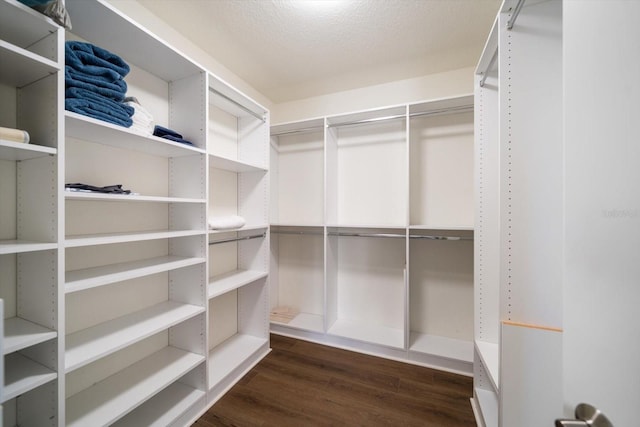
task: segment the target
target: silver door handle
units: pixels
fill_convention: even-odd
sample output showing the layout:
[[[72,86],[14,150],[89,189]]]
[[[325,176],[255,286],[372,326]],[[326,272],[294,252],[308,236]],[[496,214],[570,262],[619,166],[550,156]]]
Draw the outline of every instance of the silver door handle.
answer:
[[[555,422],[555,427],[613,427],[613,426],[606,416],[596,408],[586,403],[581,403],[576,406],[575,413],[575,419],[557,419]]]

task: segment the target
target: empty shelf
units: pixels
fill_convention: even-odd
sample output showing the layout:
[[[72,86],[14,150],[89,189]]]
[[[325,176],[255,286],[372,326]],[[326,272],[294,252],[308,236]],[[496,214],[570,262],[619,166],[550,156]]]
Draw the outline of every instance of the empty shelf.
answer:
[[[198,230],[165,230],[163,231],[155,231],[110,233],[91,235],[85,235],[67,236],[65,243],[65,247],[76,247],[131,242],[181,237],[200,235],[204,234],[204,231]]]
[[[149,259],[103,266],[71,271],[66,272],[66,277],[65,292],[70,293],[117,282],[173,270],[179,268],[200,264],[206,261],[202,258],[190,258],[174,256],[163,256]]]
[[[499,390],[499,348],[498,344],[481,341],[476,341],[475,344],[476,348],[493,386],[496,391]]]
[[[164,427],[170,425],[179,417],[200,401],[202,401],[202,407],[205,403],[205,392],[185,385],[178,382],[175,382],[155,396],[137,408],[113,425],[113,427]]]
[[[324,327],[323,316],[315,314],[301,312],[297,315],[291,320],[287,323],[283,322],[271,321],[271,325],[277,325],[292,328],[316,332],[323,333],[324,331]]]
[[[88,364],[96,360],[186,320],[204,311],[203,307],[170,301],[166,301],[135,313],[120,317],[71,334],[66,337],[65,372],[69,372]]]
[[[238,160],[231,159],[211,154],[209,156],[209,166],[214,168],[219,169],[225,170],[233,172],[264,172],[267,170],[266,167],[255,165]]]
[[[57,337],[57,332],[18,317],[13,317],[4,320],[4,335],[3,350],[5,355],[53,339]]]
[[[42,14],[18,2],[18,0],[0,2],[0,27],[2,31],[0,35],[0,39],[8,40],[17,45],[23,47],[30,46],[53,33],[60,28],[54,21]]]
[[[9,254],[19,253],[40,251],[57,249],[57,243],[37,242],[18,240],[0,240],[0,255]]]
[[[480,407],[479,409],[485,426],[498,426],[498,399],[496,394],[490,391],[479,388],[475,388],[474,393],[476,397],[476,400]]]
[[[265,224],[259,224],[257,225],[246,225],[240,228],[234,229],[224,229],[226,230],[221,229],[217,230],[209,229],[209,235],[212,235],[225,233],[240,232],[246,231],[263,230],[269,227]]]
[[[411,345],[410,350],[413,351],[436,356],[450,359],[473,363],[473,343],[469,341],[413,332],[411,334]]]
[[[234,271],[222,274],[211,278],[208,287],[208,298],[210,299],[253,282],[267,276],[267,273],[262,271],[244,270],[234,270]]]
[[[55,155],[57,151],[55,148],[28,143],[23,143],[8,141],[0,141],[0,159],[5,160],[20,161]]]
[[[216,386],[236,368],[242,366],[243,362],[249,359],[265,345],[269,341],[265,338],[260,338],[248,335],[236,334],[223,342],[210,351],[208,360],[209,366],[209,385],[211,389]]]
[[[0,82],[6,85],[20,88],[43,78],[60,70],[58,64],[48,59],[29,51],[1,40],[0,41],[0,63],[2,63],[2,67],[0,67]]]
[[[396,348],[404,348],[404,332],[400,329],[392,328],[378,325],[374,325],[339,319],[328,329],[328,334],[365,342]]]
[[[5,384],[2,403],[36,388],[57,378],[56,372],[25,357],[19,353],[13,353],[5,356]]]
[[[167,158],[173,157],[190,156],[198,154],[204,154],[204,150],[196,147],[175,142],[151,135],[143,135],[132,131],[127,128],[71,112],[65,110],[65,123],[67,136],[104,145],[127,149]]]
[[[191,353],[172,347],[165,348],[111,376],[89,388],[66,399],[67,426],[96,426],[108,425],[118,420],[194,368],[204,360],[204,356]]]

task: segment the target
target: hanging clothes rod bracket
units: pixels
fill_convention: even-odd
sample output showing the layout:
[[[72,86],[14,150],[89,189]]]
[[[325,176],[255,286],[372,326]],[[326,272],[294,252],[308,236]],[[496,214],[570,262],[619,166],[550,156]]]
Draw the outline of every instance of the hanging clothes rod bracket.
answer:
[[[295,134],[302,133],[306,133],[322,131],[324,127],[323,125],[319,125],[317,126],[312,126],[304,128],[296,129],[292,130],[273,133],[271,133],[271,136],[277,136]]]
[[[246,236],[237,237],[233,238],[218,240],[211,242],[209,242],[209,245],[221,244],[222,243],[232,242],[260,238],[264,238],[266,235],[266,233],[262,233],[262,234]]]
[[[263,122],[267,121],[263,113],[263,115],[258,114],[233,99],[218,91],[214,89],[210,88],[209,90],[213,93],[230,102],[237,106],[244,111],[261,121]]]
[[[338,123],[331,123],[327,124],[327,127],[330,128],[348,126],[368,124],[373,123],[394,120],[407,118],[405,114],[399,114],[395,115],[365,119],[353,121]]]
[[[515,7],[512,14],[511,18],[508,20],[506,28],[511,31],[519,14],[525,2],[525,0],[518,0],[518,2]]]
[[[404,234],[379,233],[358,233],[336,232],[329,232],[328,234],[329,236],[348,237],[369,237],[390,238],[405,238]]]

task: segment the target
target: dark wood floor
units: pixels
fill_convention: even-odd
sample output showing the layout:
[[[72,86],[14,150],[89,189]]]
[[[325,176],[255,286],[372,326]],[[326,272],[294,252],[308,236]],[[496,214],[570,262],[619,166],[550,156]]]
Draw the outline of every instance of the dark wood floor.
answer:
[[[276,335],[271,335],[272,351],[192,426],[198,427],[231,426],[415,426],[460,427],[476,426],[469,401],[472,392],[471,378],[342,350]]]

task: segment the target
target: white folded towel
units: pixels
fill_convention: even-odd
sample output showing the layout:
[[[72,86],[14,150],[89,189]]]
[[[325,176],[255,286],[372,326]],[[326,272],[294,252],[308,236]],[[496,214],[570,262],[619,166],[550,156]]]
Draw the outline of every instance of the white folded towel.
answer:
[[[243,217],[235,215],[230,216],[214,217],[209,217],[208,222],[210,228],[215,230],[224,229],[234,229],[243,227],[247,223]]]

